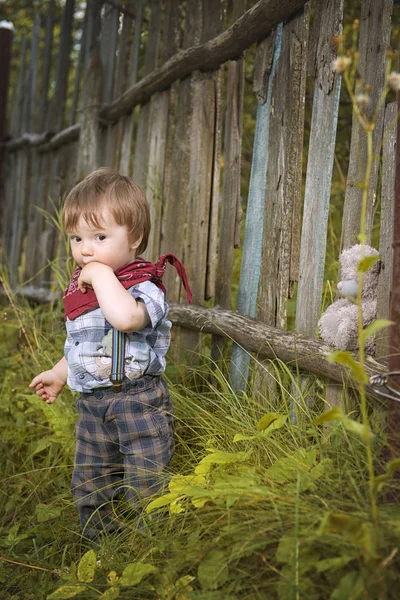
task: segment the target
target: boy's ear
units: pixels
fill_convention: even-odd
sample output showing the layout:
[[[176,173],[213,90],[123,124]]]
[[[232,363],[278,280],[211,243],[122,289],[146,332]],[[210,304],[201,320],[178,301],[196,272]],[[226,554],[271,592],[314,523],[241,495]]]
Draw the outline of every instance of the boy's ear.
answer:
[[[143,237],[144,236],[141,236],[131,244],[131,249],[136,250],[140,245],[142,241]]]

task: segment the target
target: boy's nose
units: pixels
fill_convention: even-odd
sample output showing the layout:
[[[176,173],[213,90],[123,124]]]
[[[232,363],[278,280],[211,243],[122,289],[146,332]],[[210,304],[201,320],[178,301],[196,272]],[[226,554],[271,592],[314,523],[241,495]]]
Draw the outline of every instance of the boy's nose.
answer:
[[[83,242],[81,247],[81,251],[82,255],[87,256],[91,256],[93,253],[93,249],[91,243],[87,242]]]

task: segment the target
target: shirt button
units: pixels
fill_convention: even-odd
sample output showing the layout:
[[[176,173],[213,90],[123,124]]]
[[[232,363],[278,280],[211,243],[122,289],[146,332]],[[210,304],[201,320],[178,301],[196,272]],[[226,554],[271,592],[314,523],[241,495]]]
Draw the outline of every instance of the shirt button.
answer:
[[[85,375],[84,374],[80,374],[79,377],[80,379],[84,379],[85,377]]]
[[[78,346],[79,344],[79,343],[77,340],[75,343],[75,346]]]

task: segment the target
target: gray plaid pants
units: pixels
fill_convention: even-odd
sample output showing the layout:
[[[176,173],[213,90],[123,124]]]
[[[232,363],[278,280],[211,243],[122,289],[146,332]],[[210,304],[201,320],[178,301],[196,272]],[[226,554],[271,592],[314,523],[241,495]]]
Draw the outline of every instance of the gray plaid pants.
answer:
[[[89,394],[81,394],[77,400],[76,446],[71,488],[74,500],[79,512],[81,525],[85,536],[94,540],[103,531],[111,532],[120,529],[120,524],[116,516],[113,500],[123,497],[135,510],[140,511],[143,505],[143,499],[158,491],[165,483],[167,474],[163,473],[172,458],[174,447],[172,409],[167,385],[161,377],[145,376],[123,386],[121,393],[114,393],[112,388],[100,388]]]

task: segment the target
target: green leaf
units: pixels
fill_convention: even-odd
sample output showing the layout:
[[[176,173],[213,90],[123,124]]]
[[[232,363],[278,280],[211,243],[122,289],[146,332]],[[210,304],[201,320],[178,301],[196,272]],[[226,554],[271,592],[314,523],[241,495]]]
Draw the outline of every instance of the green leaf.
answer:
[[[362,334],[363,336],[363,340],[366,340],[373,335],[379,331],[388,327],[394,324],[394,322],[389,320],[380,319],[375,321],[366,328],[364,329]]]
[[[346,351],[336,351],[331,354],[327,357],[328,362],[336,362],[350,368],[353,379],[358,382],[367,385],[369,380],[364,368],[360,363],[356,361],[350,352]]]
[[[190,491],[193,486],[206,486],[206,478],[202,475],[195,474],[189,475],[182,475],[178,474],[173,476],[170,481],[168,486],[171,493],[174,494],[185,495],[190,494]]]
[[[186,507],[182,500],[185,500],[186,496],[178,496],[177,498],[173,500],[170,504],[170,513],[173,514],[181,514],[179,513],[185,512]]]
[[[367,524],[357,519],[341,513],[328,513],[321,524],[319,531],[320,534],[336,534],[341,536],[356,546],[362,549],[368,553],[372,553],[372,543],[371,534]]]
[[[116,572],[114,571],[110,571],[107,576],[107,584],[111,586],[118,585],[119,578]]]
[[[78,580],[81,582],[88,583],[93,582],[96,565],[96,554],[94,550],[90,550],[84,554],[79,563],[77,572]]]
[[[240,452],[232,453],[220,451],[216,451],[212,449],[206,449],[212,452],[206,456],[200,461],[195,469],[195,473],[199,475],[204,475],[208,473],[214,464],[231,464],[245,462],[250,457],[251,451],[245,452]]]
[[[374,482],[374,491],[380,491],[384,484],[388,482],[392,478],[395,471],[400,469],[400,457],[399,459],[395,459],[387,463],[387,470],[385,474],[375,477]]]
[[[47,600],[65,600],[74,597],[79,594],[83,592],[87,589],[87,586],[77,585],[67,585],[59,588],[54,592],[47,596]]]
[[[281,563],[289,564],[293,561],[293,557],[295,550],[298,541],[294,534],[293,530],[282,536],[279,542],[278,547],[276,553],[276,560]]]
[[[210,497],[203,497],[201,498],[193,497],[192,496],[191,501],[194,507],[198,508],[202,508],[206,503],[210,501]]]
[[[35,513],[37,518],[40,523],[46,522],[52,519],[57,518],[61,515],[62,509],[58,507],[51,507],[47,505],[41,503],[35,506]]]
[[[343,556],[334,557],[318,561],[315,565],[315,567],[318,573],[324,572],[330,570],[336,570],[346,565],[357,557],[356,555],[341,555]]]
[[[345,429],[356,434],[364,440],[372,439],[373,435],[372,431],[371,431],[370,427],[349,418],[345,416],[342,420]]]
[[[362,574],[357,571],[353,571],[348,573],[341,578],[338,585],[330,596],[330,600],[364,600],[367,596]]]
[[[379,255],[374,255],[376,256],[367,256],[362,259],[362,261],[361,259],[358,265],[358,271],[364,273],[368,271],[379,259]]]
[[[195,580],[195,577],[191,575],[186,575],[181,577],[176,581],[174,585],[174,589],[177,590],[174,599],[177,600],[185,600],[189,597],[185,593],[193,590],[193,588],[190,584]]]
[[[50,436],[46,436],[48,437],[41,438],[32,443],[30,447],[30,451],[32,455],[33,456],[47,449],[54,444],[54,439]]]
[[[286,415],[277,415],[277,419],[272,419],[265,429],[261,429],[257,434],[243,434],[239,433],[234,435],[233,442],[235,443],[239,441],[249,441],[268,438],[273,431],[281,428],[286,423],[288,416]],[[259,423],[256,428],[259,429]],[[267,414],[263,416],[268,416]],[[263,417],[260,422],[261,422]]]
[[[317,425],[324,424],[335,420],[339,420],[343,418],[344,414],[341,408],[339,407],[332,407],[332,408],[326,411],[317,417],[314,421]]]
[[[259,434],[250,435],[242,434],[235,434],[233,441],[235,443],[241,441],[249,441],[259,438]]]
[[[138,584],[144,577],[157,571],[158,569],[152,565],[147,563],[138,562],[134,563],[131,563],[127,565],[122,574],[120,581],[120,585],[125,586],[133,586]]]
[[[111,587],[104,592],[100,597],[99,595],[99,600],[114,600],[119,597],[120,591],[119,587]]]
[[[256,427],[258,431],[265,431],[271,424],[272,423],[278,419],[279,415],[278,413],[267,413],[259,420]]]
[[[215,590],[225,584],[229,577],[229,571],[224,553],[220,550],[213,550],[199,563],[197,575],[201,586],[204,590]]]
[[[177,500],[175,499],[179,497],[179,494],[174,494],[170,493],[159,497],[152,501],[146,506],[145,511],[147,513],[149,513],[154,510],[170,505],[172,501]]]

